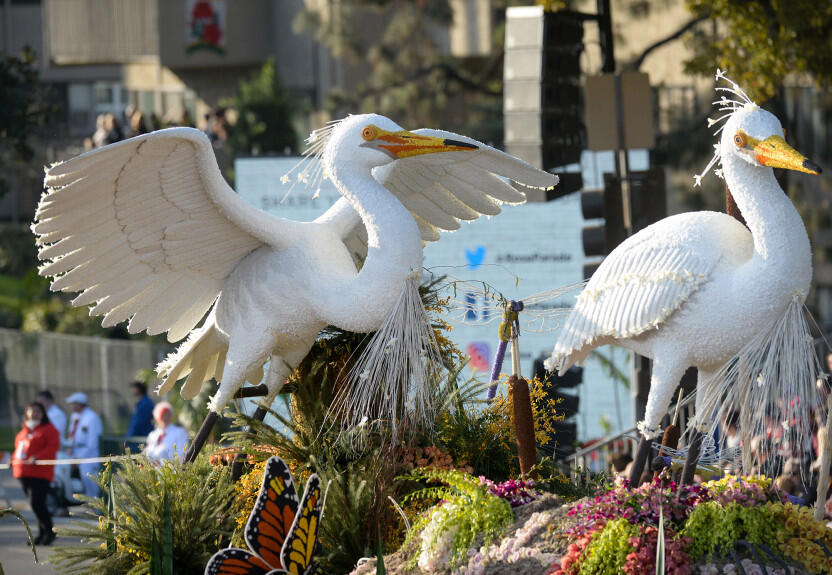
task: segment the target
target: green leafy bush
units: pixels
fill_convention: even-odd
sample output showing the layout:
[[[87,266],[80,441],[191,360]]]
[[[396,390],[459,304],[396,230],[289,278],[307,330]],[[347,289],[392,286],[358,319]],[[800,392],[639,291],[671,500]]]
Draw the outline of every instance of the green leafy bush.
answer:
[[[78,537],[96,545],[57,547],[53,557],[61,573],[107,574],[120,573],[134,575],[150,573],[158,552],[154,554],[154,547],[167,555],[163,547],[168,534],[165,524],[165,501],[169,501],[170,533],[172,537],[173,571],[179,575],[202,574],[208,560],[217,550],[228,545],[235,525],[236,503],[229,469],[210,465],[206,454],[199,457],[196,462],[186,465],[177,459],[155,466],[144,457],[123,460],[117,472],[100,474],[98,482],[105,496],[86,500],[88,518],[96,522],[76,521],[73,528],[58,528],[61,536]]]
[[[413,563],[418,563],[423,569],[445,565],[454,566],[466,558],[467,551],[477,540],[478,535],[483,537],[483,545],[487,545],[511,524],[513,516],[509,502],[490,493],[478,478],[458,471],[419,468],[403,478],[412,481],[442,482],[442,485],[428,487],[414,492],[405,497],[405,502],[417,499],[442,500],[442,504],[429,509],[417,520],[409,531],[405,543],[406,547],[418,534],[422,540],[419,554],[413,557]]]
[[[633,525],[627,519],[616,519],[607,523],[604,529],[600,531],[587,548],[585,558],[580,567],[579,575],[616,575],[622,572],[627,556],[632,549],[630,538],[638,535],[639,530],[637,525]]]

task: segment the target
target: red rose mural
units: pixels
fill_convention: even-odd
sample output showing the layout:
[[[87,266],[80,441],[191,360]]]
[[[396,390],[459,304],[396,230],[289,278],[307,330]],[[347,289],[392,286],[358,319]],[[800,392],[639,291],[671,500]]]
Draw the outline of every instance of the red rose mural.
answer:
[[[226,6],[225,0],[188,0],[186,7],[186,33],[187,53],[206,50],[221,54],[225,54]]]

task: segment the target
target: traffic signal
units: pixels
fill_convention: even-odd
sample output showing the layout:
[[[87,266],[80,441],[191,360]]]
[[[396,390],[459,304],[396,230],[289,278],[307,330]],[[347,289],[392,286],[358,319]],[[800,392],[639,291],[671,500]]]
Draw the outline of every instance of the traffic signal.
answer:
[[[582,186],[581,174],[577,172],[565,172],[562,167],[579,162],[585,145],[585,129],[582,118],[581,70],[580,59],[583,48],[583,22],[580,15],[567,12],[546,12],[541,5],[524,7],[510,7],[507,12],[504,70],[504,123],[506,151],[542,169],[558,173],[561,181],[547,200],[579,190]]]
[[[633,233],[637,232],[651,224],[663,219],[667,216],[665,177],[664,170],[657,168],[645,171],[630,172],[628,179],[630,186],[631,208]]]
[[[582,231],[582,242],[585,257],[592,259],[583,265],[584,280],[590,278],[600,264],[601,260],[626,238],[620,181],[612,174],[604,174],[604,186],[603,190],[591,189],[581,191],[581,207],[584,220],[597,220],[593,223],[585,224]]]

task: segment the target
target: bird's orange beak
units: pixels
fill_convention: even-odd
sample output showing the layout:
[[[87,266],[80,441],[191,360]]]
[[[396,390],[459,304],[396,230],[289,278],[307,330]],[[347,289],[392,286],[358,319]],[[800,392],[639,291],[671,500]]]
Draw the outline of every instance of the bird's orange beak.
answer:
[[[385,152],[398,159],[433,153],[461,151],[472,151],[478,149],[476,145],[461,141],[434,137],[417,134],[405,130],[394,132],[383,130],[374,125],[368,125],[362,131],[362,137],[367,142],[365,146],[370,145]]]
[[[822,172],[821,167],[809,160],[792,147],[781,136],[773,135],[763,140],[753,142],[753,149],[756,159],[761,165],[776,168],[782,168],[816,175]]]

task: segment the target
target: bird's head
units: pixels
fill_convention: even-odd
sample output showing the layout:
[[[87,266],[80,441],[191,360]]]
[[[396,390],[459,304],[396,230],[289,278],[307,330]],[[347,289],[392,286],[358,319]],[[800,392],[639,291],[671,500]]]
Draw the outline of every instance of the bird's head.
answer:
[[[722,132],[720,147],[723,158],[732,154],[755,166],[789,169],[816,175],[821,172],[821,167],[808,159],[788,144],[785,139],[785,132],[777,117],[753,103],[748,103],[735,111],[727,121]]]
[[[695,186],[699,186],[704,176],[715,166],[727,158],[739,158],[753,166],[788,169],[817,175],[821,172],[821,167],[809,160],[785,142],[785,131],[777,118],[754,103],[736,82],[729,79],[722,70],[717,69],[715,79],[717,83],[716,91],[722,95],[714,103],[719,116],[708,120],[708,127],[719,126],[713,135],[721,134],[719,143],[714,145],[714,155],[703,171],[694,176]],[[720,177],[724,177],[720,168],[713,172]]]
[[[371,169],[399,159],[421,155],[445,152],[461,152],[477,150],[478,146],[468,142],[432,137],[407,131],[388,118],[377,114],[362,114],[348,117],[337,124],[329,137],[324,156],[325,161],[329,164],[327,168],[331,170],[336,158],[348,159],[351,164]]]

